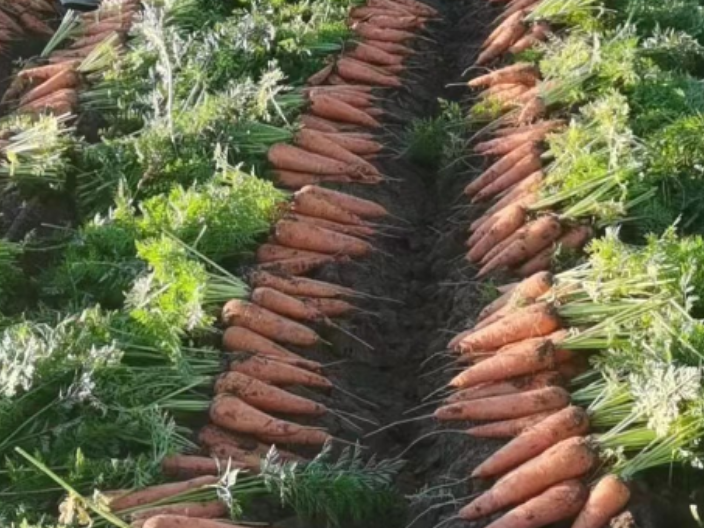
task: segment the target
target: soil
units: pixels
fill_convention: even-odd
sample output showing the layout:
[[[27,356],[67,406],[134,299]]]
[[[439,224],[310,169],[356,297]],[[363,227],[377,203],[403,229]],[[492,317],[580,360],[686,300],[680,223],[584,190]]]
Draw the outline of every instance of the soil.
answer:
[[[482,170],[481,161],[471,158],[462,170],[438,170],[419,167],[403,151],[407,144],[406,132],[413,121],[438,115],[438,98],[461,102],[466,110],[471,104],[469,92],[464,86],[447,86],[465,81],[477,73],[466,72],[474,62],[478,49],[498,11],[482,0],[455,0],[431,3],[443,13],[443,22],[434,23],[427,34],[432,41],[418,42],[407,89],[387,97],[384,106],[388,116],[382,139],[390,152],[377,164],[390,181],[374,187],[346,185],[333,188],[382,203],[397,219],[379,228],[384,235],[376,240],[377,253],[359,261],[329,266],[319,271],[314,278],[353,287],[371,298],[357,303],[361,312],[341,322],[344,332],[334,328],[317,328],[331,346],[322,351],[299,351],[324,363],[334,363],[325,370],[340,389],[325,397],[306,391],[305,395],[323,400],[328,406],[390,427],[361,440],[368,451],[382,458],[401,457],[408,461],[398,483],[411,505],[407,514],[380,520],[377,526],[401,526],[417,528],[487,526],[492,518],[472,524],[452,519],[458,509],[488,485],[468,480],[469,471],[500,446],[502,442],[472,439],[460,433],[469,423],[441,427],[428,418],[411,421],[409,417],[428,415],[435,407],[428,406],[409,414],[450,378],[449,363],[444,351],[449,338],[470,325],[487,301],[488,283],[473,281],[476,270],[464,260],[467,225],[482,213],[482,208],[465,206],[460,198],[463,187]],[[648,488],[639,484],[628,511],[612,522],[613,528],[649,528],[694,527],[685,498],[664,500],[662,487]],[[338,417],[310,422],[327,427],[333,435],[353,442],[361,435]],[[362,424],[367,432],[379,429]],[[284,526],[304,526],[292,521]]]

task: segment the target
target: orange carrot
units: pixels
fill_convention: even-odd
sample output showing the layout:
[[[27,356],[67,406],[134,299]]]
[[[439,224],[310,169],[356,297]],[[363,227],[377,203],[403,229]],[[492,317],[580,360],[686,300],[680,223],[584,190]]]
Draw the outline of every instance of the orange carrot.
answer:
[[[488,525],[487,528],[539,528],[572,518],[582,507],[587,499],[588,492],[584,485],[577,480],[567,480],[549,488],[538,496],[529,500],[510,511],[502,517]]]
[[[256,260],[260,263],[265,263],[302,257],[316,257],[322,255],[318,253],[294,249],[284,246],[276,244],[265,243],[260,245],[256,253]]]
[[[547,418],[541,422],[527,429],[488,458],[473,471],[472,477],[488,478],[495,477],[513,469],[542,453],[554,445],[566,439],[587,434],[590,428],[590,422],[586,411],[578,407],[572,406],[563,409]]]
[[[17,74],[18,78],[42,82],[51,78],[64,71],[73,69],[80,64],[80,61],[76,60],[56,65],[52,64],[20,70]]]
[[[524,237],[533,222],[526,224],[507,238],[502,241],[493,248],[481,259],[480,263],[484,265],[493,259],[516,241]]]
[[[308,114],[305,114],[300,117],[301,125],[305,128],[316,130],[323,132],[335,133],[340,131],[345,125],[316,117]]]
[[[348,164],[348,172],[361,177],[371,176],[380,176],[379,171],[372,164],[342,147],[335,142],[331,140],[321,132],[304,128],[297,133],[294,137],[294,142],[297,146],[315,154],[318,154],[333,159],[341,161]]]
[[[484,235],[468,253],[467,259],[472,262],[477,262],[483,258],[486,253],[498,243],[507,238],[521,227],[525,223],[526,215],[525,209],[519,206],[511,206],[500,212]]]
[[[507,206],[517,202],[519,200],[523,200],[532,193],[534,194],[539,189],[540,185],[544,179],[544,175],[543,171],[537,171],[515,184],[500,195],[501,199],[497,201],[494,205],[487,210],[485,214],[490,216]]]
[[[535,144],[524,144],[512,152],[505,155],[464,188],[464,193],[469,196],[473,196],[492,181],[512,168],[515,164],[533,151],[537,152]]]
[[[555,484],[569,479],[581,477],[593,468],[598,460],[587,439],[579,438],[570,438],[559,443],[537,457],[519,467],[499,480],[491,489],[480,496],[462,509],[459,514],[460,518],[467,520],[475,520],[486,516],[512,505],[519,504],[540,494]]]
[[[374,128],[378,128],[380,124],[379,122],[364,112],[340,100],[325,95],[321,95],[312,99],[310,109],[313,114],[319,117],[352,124]]]
[[[530,223],[525,226],[525,232],[520,234],[510,245],[483,266],[476,277],[481,278],[496,270],[520,264],[531,258],[559,238],[562,228],[559,220],[551,215],[545,215]]]
[[[580,250],[593,236],[593,230],[588,226],[583,225],[572,228],[568,231],[557,240],[553,247],[547,247],[524,264],[517,270],[517,274],[524,277],[531,275],[539,271],[549,269],[552,263],[554,254],[562,248],[574,251]]]
[[[539,23],[532,26],[530,30],[520,39],[513,44],[509,49],[509,52],[513,54],[517,54],[534,47],[540,43],[545,42],[547,39],[549,25],[543,23]]]
[[[327,264],[338,262],[343,262],[346,260],[327,255],[317,257],[301,257],[273,262],[259,265],[257,269],[263,271],[285,275],[303,275],[323,266]]]
[[[317,217],[344,224],[357,225],[365,225],[365,223],[360,217],[345,209],[336,206],[318,194],[307,192],[299,192],[294,195],[294,199],[292,205],[292,210],[297,213],[305,215]]]
[[[554,284],[554,277],[551,273],[545,272],[538,272],[528,277],[516,285],[511,291],[504,294],[493,302],[486,306],[479,314],[478,319],[482,320],[494,313],[505,306],[509,303],[514,303],[529,299],[535,299],[547,293]]]
[[[504,420],[518,418],[542,412],[560,409],[568,406],[570,402],[570,394],[561,387],[548,387],[514,394],[492,397],[470,401],[463,401],[442,406],[435,411],[434,417],[441,421],[462,421],[466,420],[487,421]]]
[[[379,152],[383,149],[382,145],[375,141],[359,137],[346,133],[335,133],[323,132],[326,138],[336,143],[351,152],[358,155],[364,155],[375,154]]]
[[[256,409],[235,396],[221,394],[215,397],[211,405],[209,415],[213,423],[225,429],[249,434],[266,439],[276,439],[283,443],[318,445],[322,445],[331,440],[330,435],[319,429],[304,426],[278,419]]]
[[[454,403],[462,401],[468,401],[503,395],[516,394],[532,390],[554,386],[562,386],[564,381],[557,371],[546,371],[537,374],[518,377],[502,381],[485,383],[477,386],[460,390],[454,393],[445,400],[446,403]]]
[[[278,386],[299,385],[327,389],[332,388],[332,383],[326,378],[322,376],[294,366],[261,356],[253,356],[241,361],[237,361],[230,363],[230,371],[242,373],[264,382]]]
[[[203,519],[179,515],[163,514],[149,518],[140,528],[246,528],[241,525],[236,525],[226,521],[220,521],[209,519]]]
[[[372,201],[318,186],[305,186],[300,193],[312,193],[317,195],[339,207],[347,210],[354,214],[364,218],[377,218],[389,215],[389,212],[382,206]]]
[[[324,320],[325,318],[322,313],[298,299],[274,289],[266,287],[257,287],[251,294],[251,301],[256,304],[264,308],[282,316],[301,321],[310,321],[314,322]]]
[[[370,94],[351,90],[347,90],[345,86],[334,86],[332,87],[318,87],[308,90],[306,95],[310,101],[314,100],[319,97],[324,96],[339,100],[345,103],[361,110],[365,111],[374,104]]]
[[[403,84],[397,77],[389,75],[370,65],[347,57],[343,57],[338,61],[337,66],[339,75],[344,79],[350,82],[356,82],[374,86],[376,85],[384,87],[399,87]]]
[[[56,115],[60,115],[73,112],[78,105],[78,93],[73,89],[64,89],[22,105],[17,112],[26,113],[39,113],[43,111],[48,111]]]
[[[161,464],[162,472],[168,477],[172,478],[185,479],[208,475],[219,475],[221,471],[227,468],[228,461],[209,457],[185,455],[173,455],[164,458]],[[233,467],[242,467],[244,466],[232,461]]]
[[[136,491],[127,493],[112,499],[109,504],[110,510],[114,512],[136,508],[182,494],[189,491],[215,484],[219,480],[217,476],[201,476],[186,481],[159,485],[149,487]]]
[[[305,150],[283,143],[279,143],[272,146],[269,150],[267,155],[270,162],[275,168],[306,173],[326,175],[350,175],[350,169],[349,164],[321,155],[311,153]]]
[[[572,525],[572,528],[601,528],[607,526],[610,519],[622,511],[626,506],[630,498],[630,491],[626,484],[618,477],[614,475],[607,475],[601,479],[591,491],[585,505]]]
[[[411,14],[415,12],[412,9],[397,2],[390,0],[368,0],[366,3],[367,6],[371,8],[379,8],[393,11],[404,14]]]
[[[270,446],[261,443],[252,437],[236,434],[212,425],[207,425],[200,429],[197,442],[207,448],[211,455],[225,460],[231,459],[248,467],[255,472],[259,471],[261,459],[269,453]],[[279,453],[283,459],[293,461],[302,461],[301,457],[280,449]]]
[[[484,383],[498,381],[551,369],[556,365],[553,342],[543,338],[524,340],[511,347],[510,351],[495,355],[465,370],[456,376],[449,382],[449,386],[460,389],[471,387]]]
[[[256,287],[268,287],[273,288],[290,295],[321,298],[334,298],[344,296],[353,296],[357,294],[353,289],[334,284],[307,278],[279,276],[260,271],[250,275],[250,284]]]
[[[235,299],[225,304],[222,311],[222,320],[229,326],[242,326],[273,340],[301,346],[312,346],[320,342],[320,338],[312,329],[278,315],[255,304]]]
[[[337,175],[339,174],[327,175],[315,174],[285,170],[277,170],[273,172],[276,182],[279,186],[291,189],[299,189],[305,186],[323,183],[377,183],[381,180],[368,178],[362,180],[358,180],[348,175]]]
[[[320,371],[321,365],[317,362],[305,359],[268,339],[246,328],[237,326],[231,326],[226,329],[223,335],[223,348],[229,352],[246,352],[254,354],[261,354],[270,358],[314,371]]]
[[[352,26],[353,31],[365,39],[377,40],[386,42],[401,43],[412,39],[415,37],[414,33],[402,30],[383,28],[364,22],[360,23],[357,23]]]
[[[371,25],[381,28],[387,29],[407,30],[412,31],[423,26],[422,21],[415,16],[403,16],[393,15],[391,16],[379,14],[380,15],[374,15],[366,19],[365,22]]]
[[[290,213],[285,216],[286,219],[298,221],[328,230],[358,238],[367,238],[375,235],[376,232],[374,228],[365,225],[359,226],[339,223],[321,218],[294,213]]]
[[[341,299],[321,298],[317,298],[301,297],[301,300],[327,317],[341,317],[348,314],[356,309],[353,305]]]
[[[516,21],[510,25],[506,26],[486,48],[479,56],[476,61],[476,65],[484,65],[499,57],[504,53],[517,41],[525,34],[526,29],[521,21]]]
[[[516,124],[524,124],[533,122],[538,119],[542,118],[547,112],[547,107],[543,98],[536,96],[525,101],[520,113],[516,119]]]
[[[529,10],[532,5],[537,4],[538,0],[514,0],[507,8],[501,16],[509,16],[515,12],[524,9]]]
[[[333,71],[334,64],[328,64],[319,71],[312,75],[307,79],[306,84],[315,86],[323,84],[328,78]]]
[[[484,424],[472,427],[466,431],[468,435],[479,438],[510,438],[519,435],[521,432],[545,419],[558,411],[549,411],[510,420],[500,421]]]
[[[480,49],[484,50],[494,42],[505,30],[509,29],[517,23],[521,23],[525,15],[524,13],[516,13],[506,18],[500,23],[497,26],[486,38],[482,44]]]
[[[351,18],[363,20],[375,15],[386,15],[399,16],[399,14],[410,15],[410,12],[396,5],[392,6],[381,7],[359,6],[350,10],[349,14]]]
[[[383,66],[390,65],[400,65],[403,61],[403,56],[389,53],[377,47],[364,43],[358,43],[356,47],[351,51],[347,53],[347,55],[360,61]]]
[[[215,394],[230,394],[236,396],[246,403],[261,411],[288,414],[297,414],[319,416],[326,414],[327,410],[325,406],[314,401],[294,394],[241,373],[235,372],[227,372],[216,379],[214,388]]]
[[[517,63],[494,71],[474,79],[468,82],[469,87],[474,87],[489,86],[501,83],[520,83],[532,86],[536,83],[539,75],[538,71],[534,65],[530,63]]]
[[[225,503],[217,500],[206,502],[181,502],[177,504],[173,504],[161,506],[157,506],[133,513],[129,516],[132,520],[131,527],[136,528],[139,522],[158,516],[173,515],[188,518],[191,520],[208,519],[212,519],[226,517],[229,513],[229,509]],[[228,464],[224,463],[222,467],[226,468]],[[194,526],[191,523],[187,526]],[[146,522],[140,526],[145,526]],[[237,467],[233,465],[233,469]]]
[[[354,237],[316,226],[306,222],[283,220],[275,224],[275,236],[280,245],[328,254],[339,254],[353,256],[364,256],[372,252],[373,248],[369,243]]]
[[[561,322],[554,308],[546,303],[539,303],[520,310],[464,337],[458,344],[459,349],[465,352],[488,350],[493,350],[505,345],[531,338],[547,336],[561,327]]]
[[[377,48],[388,53],[398,55],[405,57],[415,54],[414,50],[403,45],[403,44],[385,41],[370,39],[365,39],[366,44]]]
[[[542,163],[539,156],[531,153],[526,156],[515,164],[511,169],[486,186],[473,197],[472,203],[481,202],[493,197],[535,173],[541,169]]]

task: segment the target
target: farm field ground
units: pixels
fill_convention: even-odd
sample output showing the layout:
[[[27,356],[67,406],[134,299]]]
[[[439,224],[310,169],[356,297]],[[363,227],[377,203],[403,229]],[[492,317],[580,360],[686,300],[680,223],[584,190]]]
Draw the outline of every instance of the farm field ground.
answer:
[[[695,0],[665,2],[660,10],[635,0],[622,4],[592,0],[419,0],[214,2],[210,0],[106,0],[97,15],[71,15],[49,0],[34,0],[27,12],[52,28],[41,37],[16,34],[0,64],[0,176],[6,185],[0,200],[0,312],[0,525],[12,527],[226,528],[230,526],[456,528],[698,528],[697,505],[704,502],[700,457],[704,426],[703,355],[704,222],[699,216],[703,132],[704,8]],[[0,6],[0,30],[8,14],[18,16],[17,1]]]

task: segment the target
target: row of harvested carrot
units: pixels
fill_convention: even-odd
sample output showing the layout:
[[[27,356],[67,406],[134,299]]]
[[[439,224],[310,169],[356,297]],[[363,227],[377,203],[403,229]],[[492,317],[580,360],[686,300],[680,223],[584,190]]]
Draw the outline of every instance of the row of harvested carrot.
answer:
[[[81,15],[76,28],[72,34],[70,43],[65,49],[55,50],[42,60],[42,64],[34,64],[19,71],[3,97],[1,106],[20,113],[31,114],[50,113],[57,116],[76,113],[79,105],[79,93],[85,82],[88,71],[82,72],[80,67],[99,46],[110,46],[111,51],[118,52],[123,44],[134,19],[141,9],[139,0],[121,0],[114,2],[104,3],[96,12]]]
[[[0,52],[4,52],[13,43],[29,36],[44,37],[51,37],[54,32],[48,22],[57,19],[59,14],[58,3],[53,0],[6,0],[0,7]]]
[[[293,145],[277,144],[270,149],[268,155],[277,183],[285,188],[298,189],[306,185],[328,182],[378,184],[385,176],[371,163],[379,154],[382,147],[374,138],[373,132],[381,127],[380,119],[385,113],[379,106],[379,94],[382,89],[397,88],[403,85],[399,77],[406,69],[405,61],[415,53],[407,44],[419,35],[430,19],[437,16],[436,10],[414,1],[369,0],[366,5],[354,8],[350,14],[349,24],[355,35],[339,56],[333,57],[323,69],[309,78],[307,87],[303,92],[309,103],[307,111],[301,118],[302,130],[294,137]],[[362,231],[358,230],[350,234],[367,235]]]
[[[301,117],[303,128],[295,136],[294,145],[274,144],[268,155],[279,185],[296,190],[285,213],[274,226],[270,239],[256,250],[257,267],[248,279],[252,290],[249,300],[232,300],[224,306],[221,319],[226,328],[222,348],[231,353],[228,371],[220,375],[214,385],[215,396],[209,414],[211,423],[201,430],[198,439],[204,450],[204,456],[176,456],[163,461],[165,475],[186,480],[120,495],[111,501],[111,510],[118,513],[180,495],[187,491],[214,484],[221,469],[228,466],[256,472],[271,444],[319,446],[334,438],[325,430],[277,418],[278,414],[316,418],[331,411],[325,405],[285,390],[295,385],[329,392],[335,385],[323,374],[323,365],[289,349],[310,348],[325,342],[310,324],[335,325],[331,320],[356,310],[351,301],[361,295],[350,288],[302,277],[322,266],[367,255],[374,249],[370,241],[377,231],[375,222],[389,215],[386,209],[376,203],[315,185],[324,182],[377,184],[383,177],[371,161],[383,148],[366,129],[378,129],[382,114],[372,88],[400,86],[397,74],[402,72],[404,59],[413,51],[400,43],[415,35],[406,29],[421,28],[426,18],[436,13],[414,0],[369,0],[367,6],[354,8],[350,18],[355,32],[374,35],[374,40],[367,37],[311,78],[304,92],[310,102],[308,113]],[[186,503],[150,508],[130,518],[135,528],[173,528],[178,527],[221,528],[225,525],[215,520],[228,514],[221,501],[202,503]],[[297,455],[278,449],[284,458],[298,460]]]

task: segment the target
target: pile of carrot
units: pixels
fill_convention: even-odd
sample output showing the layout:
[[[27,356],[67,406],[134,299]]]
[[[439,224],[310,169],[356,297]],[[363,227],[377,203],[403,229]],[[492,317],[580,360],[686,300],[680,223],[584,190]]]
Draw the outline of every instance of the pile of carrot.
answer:
[[[117,2],[103,3],[96,12],[81,15],[76,29],[69,35],[70,42],[64,49],[54,50],[44,59],[42,64],[29,66],[18,72],[3,97],[1,105],[24,114],[34,114],[49,113],[55,115],[75,114],[79,105],[79,93],[85,81],[82,65],[99,48],[107,46],[117,53],[125,40],[131,25],[141,8],[138,0],[121,0]]]
[[[415,0],[370,0],[367,4],[352,9],[348,23],[355,35],[340,55],[332,58],[328,65],[308,79],[308,86],[302,91],[309,106],[301,119],[302,129],[294,138],[294,145],[277,144],[270,149],[268,155],[277,183],[285,188],[298,189],[307,185],[322,183],[357,183],[374,185],[384,180],[383,174],[371,163],[382,150],[382,145],[374,139],[374,132],[380,129],[384,111],[379,105],[382,90],[403,86],[400,77],[406,69],[405,62],[415,51],[408,45],[437,14],[435,10]]]
[[[5,47],[17,40],[26,36],[52,37],[54,31],[50,24],[59,17],[58,4],[52,0],[9,0],[0,5],[0,48]]]

